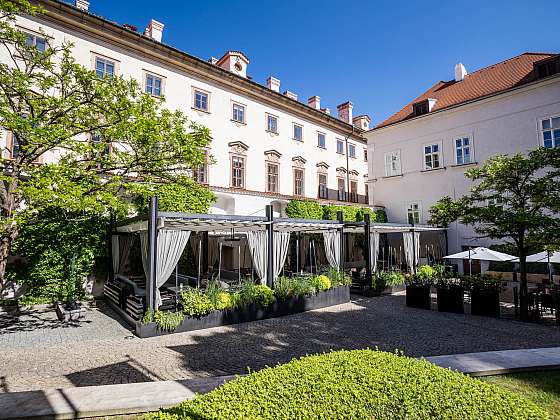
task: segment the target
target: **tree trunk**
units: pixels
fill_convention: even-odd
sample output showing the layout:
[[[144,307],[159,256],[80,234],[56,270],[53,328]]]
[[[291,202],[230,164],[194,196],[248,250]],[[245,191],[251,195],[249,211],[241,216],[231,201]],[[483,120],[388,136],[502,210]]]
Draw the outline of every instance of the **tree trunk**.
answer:
[[[6,269],[12,243],[17,238],[19,231],[16,227],[6,229],[0,238],[0,290],[4,289],[4,285],[6,280]]]
[[[521,235],[519,240],[518,253],[519,261],[520,283],[519,295],[520,301],[520,316],[522,320],[528,320],[528,296],[527,273],[527,266],[526,264],[527,252],[524,245],[524,235]]]
[[[6,270],[8,259],[13,241],[19,236],[19,228],[13,218],[15,211],[21,203],[15,193],[18,185],[17,176],[13,175],[9,181],[5,181],[0,184],[1,216],[3,225],[0,234],[0,290],[3,290],[6,279]]]

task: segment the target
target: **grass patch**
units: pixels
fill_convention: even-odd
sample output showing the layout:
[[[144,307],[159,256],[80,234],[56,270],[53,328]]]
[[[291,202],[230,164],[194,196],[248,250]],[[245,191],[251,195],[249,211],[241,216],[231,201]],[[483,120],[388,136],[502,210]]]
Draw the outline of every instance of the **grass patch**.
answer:
[[[271,368],[267,368],[229,382],[213,391],[170,409],[147,415],[147,419],[173,420],[182,419],[340,419],[413,419],[418,420],[437,419],[549,419],[547,413],[533,402],[501,387],[447,369],[443,369],[426,361],[374,350],[345,350],[295,359],[288,363]]]
[[[521,395],[532,401],[540,407],[548,412],[551,418],[555,420],[560,420],[560,370],[550,370],[549,371],[523,372],[504,375],[492,376],[481,378],[484,382],[497,385],[505,389],[512,391]]]

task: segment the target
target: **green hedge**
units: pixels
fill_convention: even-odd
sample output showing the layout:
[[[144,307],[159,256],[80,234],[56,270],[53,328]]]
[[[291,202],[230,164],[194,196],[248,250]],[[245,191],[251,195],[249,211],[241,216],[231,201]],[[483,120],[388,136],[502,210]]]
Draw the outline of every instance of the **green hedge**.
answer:
[[[428,362],[393,354],[372,350],[335,351],[325,354],[304,357],[273,368],[265,368],[246,377],[238,378],[207,394],[147,417],[153,419],[228,419],[239,418],[286,419],[468,419],[549,419],[548,414],[527,399],[498,387],[450,370],[440,368]]]
[[[286,215],[290,218],[313,219],[336,220],[336,215],[338,211],[342,211],[344,220],[349,221],[364,221],[364,214],[369,214],[372,222],[376,221],[383,223],[387,222],[386,214],[384,210],[375,210],[365,207],[346,205],[322,205],[316,201],[306,200],[291,200],[286,207]]]

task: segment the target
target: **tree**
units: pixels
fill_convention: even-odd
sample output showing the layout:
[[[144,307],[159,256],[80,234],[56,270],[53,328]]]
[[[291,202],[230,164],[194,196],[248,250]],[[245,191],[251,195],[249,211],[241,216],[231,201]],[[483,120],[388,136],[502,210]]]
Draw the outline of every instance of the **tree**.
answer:
[[[441,199],[431,208],[431,223],[446,226],[451,222],[457,220],[461,223],[473,226],[475,232],[484,237],[510,242],[515,248],[519,258],[521,315],[527,317],[527,276],[526,259],[529,249],[551,247],[559,247],[560,240],[560,149],[547,149],[542,147],[531,151],[525,156],[519,153],[511,156],[501,155],[490,158],[480,167],[470,169],[464,173],[466,177],[476,183],[471,188],[470,193],[455,201],[448,196]]]
[[[189,120],[181,112],[164,109],[164,98],[156,98],[143,93],[137,81],[111,75],[100,76],[77,63],[72,56],[72,44],[53,45],[48,40],[44,48],[31,41],[14,26],[16,14],[33,14],[42,12],[25,1],[0,0],[0,53],[5,58],[0,64],[0,124],[7,132],[7,145],[0,158],[0,291],[4,282],[7,258],[23,223],[28,223],[49,208],[64,209],[65,215],[79,218],[116,211],[125,212],[131,196],[143,188],[152,188],[154,183],[166,182],[188,187],[193,195],[208,197],[208,190],[192,181],[187,173],[206,159],[203,149],[211,139],[209,130]]]

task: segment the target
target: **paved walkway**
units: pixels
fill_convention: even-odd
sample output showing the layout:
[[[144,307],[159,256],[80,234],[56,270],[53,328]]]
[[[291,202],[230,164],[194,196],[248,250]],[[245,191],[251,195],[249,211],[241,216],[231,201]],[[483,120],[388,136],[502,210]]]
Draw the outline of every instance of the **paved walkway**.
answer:
[[[64,326],[55,321],[53,310],[32,311],[15,318],[0,314],[0,392],[7,392],[155,381],[178,380],[246,373],[248,367],[255,369],[288,361],[294,357],[336,349],[379,348],[390,351],[401,349],[407,354],[415,357],[528,348],[551,347],[560,345],[560,328],[466,315],[447,314],[404,307],[404,296],[386,296],[375,298],[357,298],[350,303],[282,318],[146,339],[138,339],[122,324],[111,310],[103,306],[88,311],[86,323]]]

